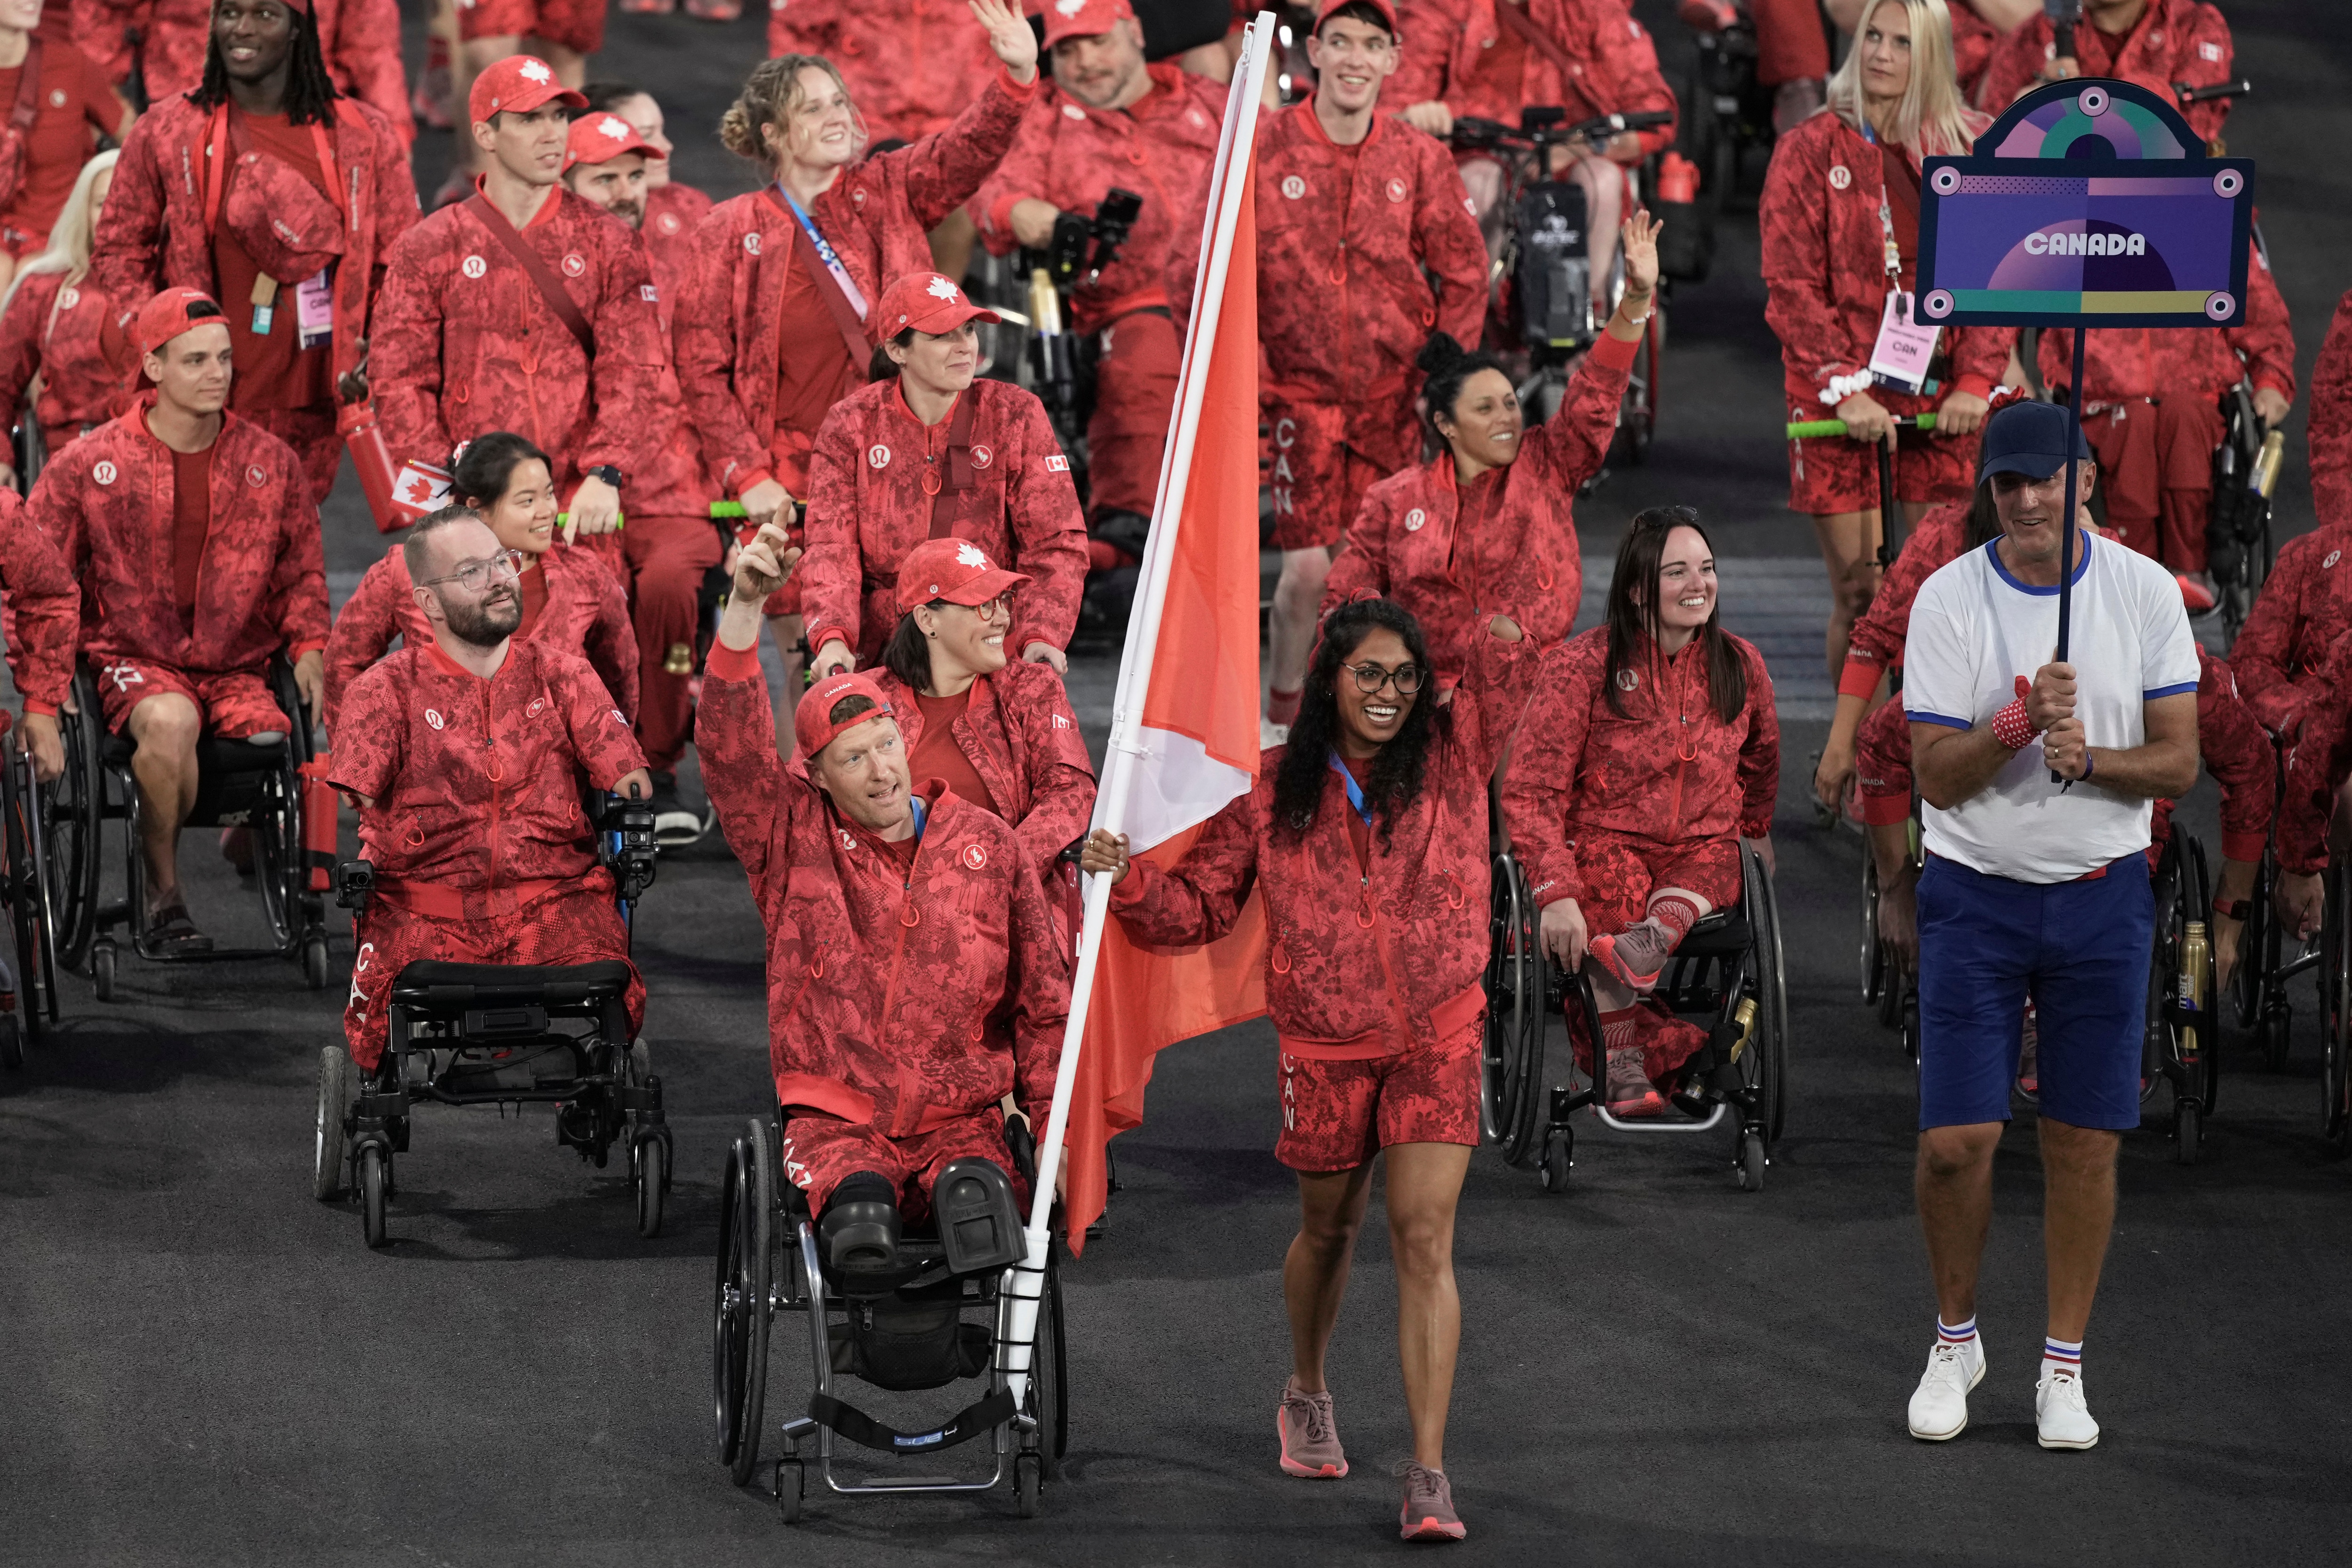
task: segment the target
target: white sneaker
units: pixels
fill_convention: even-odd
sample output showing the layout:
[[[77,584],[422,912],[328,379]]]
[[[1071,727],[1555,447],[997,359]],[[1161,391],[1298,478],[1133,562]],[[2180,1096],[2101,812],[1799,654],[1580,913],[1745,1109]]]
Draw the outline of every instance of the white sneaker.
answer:
[[[2096,1445],[2100,1433],[2099,1426],[2088,1412],[2080,1373],[2047,1373],[2037,1384],[2036,1410],[2039,1445],[2045,1449],[2087,1450]]]
[[[1288,725],[1277,724],[1261,715],[1261,749],[1270,749],[1286,744],[1290,729]]]
[[[1939,1339],[1931,1351],[1925,1372],[1908,1404],[1908,1430],[1914,1437],[1927,1441],[1945,1442],[1961,1434],[1968,1423],[1967,1395],[1985,1375],[1985,1359],[1979,1336],[1959,1345]]]

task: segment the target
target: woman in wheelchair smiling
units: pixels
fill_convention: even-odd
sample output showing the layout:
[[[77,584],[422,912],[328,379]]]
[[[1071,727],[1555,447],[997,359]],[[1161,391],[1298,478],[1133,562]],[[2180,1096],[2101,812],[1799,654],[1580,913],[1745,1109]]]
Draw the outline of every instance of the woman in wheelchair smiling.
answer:
[[[1564,969],[1578,970],[1590,953],[1601,1026],[1608,1109],[1618,1117],[1659,1115],[1676,1069],[1706,1041],[1702,1030],[1643,1001],[1684,936],[1706,914],[1737,901],[1743,883],[1741,837],[1767,840],[1778,783],[1779,732],[1769,677],[1755,647],[1720,629],[1713,549],[1693,509],[1664,506],[1634,517],[1617,554],[1604,624],[1547,652],[1502,795],[1506,826],[1538,906],[1541,945]]]
[[[1288,744],[1267,752],[1255,787],[1212,818],[1184,858],[1168,869],[1129,859],[1125,839],[1099,830],[1089,836],[1081,868],[1115,877],[1112,909],[1139,940],[1160,944],[1205,943],[1230,931],[1255,887],[1264,895],[1270,944],[1266,996],[1279,1042],[1283,1126],[1276,1157],[1298,1173],[1303,1223],[1284,1267],[1295,1366],[1277,1409],[1282,1468],[1293,1476],[1338,1479],[1348,1472],[1323,1373],[1377,1154],[1386,1152],[1386,1201],[1400,1293],[1400,1349],[1415,1451],[1403,1469],[1405,1540],[1463,1536],[1444,1469],[1444,1433],[1461,1322],[1452,1266],[1453,1215],[1471,1151],[1477,1144],[1486,928],[1482,917],[1489,834],[1488,784],[1534,675],[1533,644],[1512,619],[1489,614],[1466,642],[1467,671],[1449,703],[1437,700],[1431,648],[1415,617],[1387,599],[1345,604],[1326,619]]]

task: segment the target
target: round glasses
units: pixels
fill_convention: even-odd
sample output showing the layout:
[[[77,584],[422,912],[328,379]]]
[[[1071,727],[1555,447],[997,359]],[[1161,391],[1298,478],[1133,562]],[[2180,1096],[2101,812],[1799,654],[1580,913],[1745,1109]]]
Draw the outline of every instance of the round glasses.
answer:
[[[1423,683],[1423,672],[1420,667],[1408,663],[1391,670],[1372,662],[1361,665],[1346,667],[1353,676],[1358,689],[1366,695],[1375,694],[1386,684],[1392,682],[1400,695],[1410,696],[1415,694]]]
[[[468,593],[478,594],[492,583],[518,579],[524,565],[521,552],[508,548],[487,559],[467,563],[453,573],[415,584],[420,587],[433,586],[446,582],[457,582]]]

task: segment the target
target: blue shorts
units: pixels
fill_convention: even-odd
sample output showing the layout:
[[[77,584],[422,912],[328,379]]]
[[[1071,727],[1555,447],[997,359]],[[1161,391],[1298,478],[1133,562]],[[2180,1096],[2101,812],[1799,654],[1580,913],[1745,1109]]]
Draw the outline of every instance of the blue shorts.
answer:
[[[1920,1019],[1919,1128],[2006,1121],[2021,1051],[2022,1012],[2030,994],[2037,1008],[2039,1097],[2042,1115],[2077,1127],[2120,1131],[2137,1127],[2155,910],[2145,856],[2134,854],[2112,862],[2104,876],[2042,886],[1991,876],[1931,855],[1917,885]]]

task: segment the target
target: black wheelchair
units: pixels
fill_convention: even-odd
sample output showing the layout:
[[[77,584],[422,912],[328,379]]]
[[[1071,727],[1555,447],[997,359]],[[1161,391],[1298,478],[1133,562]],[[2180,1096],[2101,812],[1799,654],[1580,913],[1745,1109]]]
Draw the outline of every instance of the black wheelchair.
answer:
[[[1496,856],[1490,896],[1490,961],[1485,979],[1488,1005],[1482,1081],[1482,1131],[1515,1167],[1535,1156],[1539,1184],[1546,1192],[1564,1191],[1573,1162],[1575,1112],[1589,1108],[1602,1124],[1621,1131],[1660,1134],[1708,1132],[1732,1121],[1731,1163],[1741,1190],[1761,1191],[1772,1146],[1783,1134],[1788,1079],[1787,994],[1781,927],[1770,877],[1758,850],[1744,847],[1743,899],[1738,908],[1712,912],[1691,929],[1662,973],[1654,998],[1707,1028],[1707,1041],[1685,1065],[1672,1101],[1683,1119],[1630,1122],[1611,1115],[1602,1099],[1606,1073],[1598,1010],[1587,976],[1559,973],[1539,948],[1537,909],[1521,867],[1507,850]],[[1593,1050],[1580,1088],[1572,1053],[1566,1080],[1543,1089],[1546,1035],[1554,1016]]]
[[[2352,1151],[2352,1037],[2347,1035],[2352,1028],[2352,881],[2336,864],[2325,872],[2320,973],[2322,1058],[2320,1074],[2322,1136],[2330,1152],[2339,1156]]]
[[[394,1157],[409,1149],[412,1110],[420,1102],[462,1106],[553,1103],[557,1142],[603,1170],[615,1141],[625,1140],[640,1236],[658,1236],[672,1170],[671,1137],[648,1046],[631,1037],[625,1006],[631,966],[610,960],[580,964],[533,966],[417,961],[404,966],[388,996],[387,1047],[373,1074],[356,1068],[344,1043],[320,1047],[315,1138],[314,1196],[331,1204],[356,1193],[370,1248],[386,1244],[386,1204],[396,1193]],[[649,804],[593,795],[599,862],[613,871],[625,920],[655,876],[656,831]],[[357,860],[338,867],[336,902],[357,911],[373,892],[373,864]]]
[[[329,974],[323,883],[331,858],[312,857],[304,850],[304,766],[313,759],[313,733],[288,661],[279,656],[272,659],[268,679],[287,725],[275,738],[232,740],[207,733],[196,742],[200,784],[186,827],[246,826],[251,831],[255,872],[271,936],[268,946],[166,956],[150,951],[144,863],[140,847],[141,795],[131,772],[132,741],[105,729],[96,673],[85,664],[75,676],[73,710],[58,715],[68,765],[47,808],[50,844],[46,858],[55,917],[57,964],[72,971],[87,964],[96,999],[108,1003],[116,996],[117,928],[128,925],[133,951],[152,961],[179,963],[287,956],[299,962],[310,990],[323,990]],[[104,826],[111,820],[123,824],[124,894],[118,901],[101,902]]]
[[[1057,1206],[1043,1270],[1022,1264],[958,1274],[939,1235],[908,1227],[899,1245],[898,1267],[882,1275],[844,1275],[826,1260],[801,1188],[778,1180],[781,1128],[755,1117],[730,1150],[721,1186],[713,1321],[713,1391],[719,1456],[737,1485],[747,1484],[759,1468],[772,1321],[781,1310],[804,1313],[809,1333],[810,1390],[805,1405],[780,1425],[782,1455],[772,1466],[772,1488],[786,1523],[803,1519],[810,1460],[823,1487],[841,1495],[990,1492],[1012,1476],[1017,1513],[1034,1518],[1045,1483],[1058,1479],[1067,1439],[1067,1390],[1061,1284],[1062,1218]],[[936,1426],[901,1432],[845,1402],[835,1388],[846,1376],[887,1391],[923,1391],[983,1378],[987,1393]],[[981,1475],[917,1476],[890,1471],[846,1481],[835,1471],[839,1442],[905,1458],[927,1457],[985,1437],[993,1461]],[[1036,1326],[1025,1388],[1016,1401],[1006,1355],[1015,1296],[1036,1300]],[[1019,1174],[1034,1181],[1034,1137],[1017,1116],[1007,1122],[1007,1140]]]
[[[1881,1025],[1899,1030],[1906,1055],[1916,1064],[1918,1058],[1919,1007],[1916,973],[1881,938],[1877,925],[1883,889],[1874,851],[1864,845],[1860,957],[1861,987],[1864,1004],[1874,1007]],[[1915,808],[1908,826],[1908,857],[1915,887],[1923,861],[1920,824]]]
[[[2237,1026],[2251,1036],[2269,1070],[2283,1071],[2289,1061],[2294,1008],[2286,994],[2287,984],[2300,973],[2321,971],[2323,950],[2321,940],[2301,941],[2285,929],[2274,903],[2280,878],[2275,813],[2267,828],[2263,853],[2240,937],[2240,956],[2229,987],[2231,1016]],[[2284,792],[2286,749],[2273,742],[2280,795]],[[2324,971],[2317,977],[2324,1005],[2327,983]]]
[[[12,1069],[23,1067],[26,1039],[38,1040],[59,1018],[55,957],[55,921],[46,866],[50,844],[46,824],[49,787],[36,782],[29,756],[14,744],[6,744],[5,765],[0,767],[0,816],[5,819],[0,837],[0,892],[8,905],[16,960],[13,971],[0,965],[0,1065]],[[0,743],[5,743],[5,716],[0,713]]]
[[[2266,429],[2253,408],[2252,381],[2243,378],[2222,400],[2225,435],[2212,459],[2213,480],[2208,531],[2209,566],[2216,584],[2225,641],[2235,639],[2275,561],[2272,508],[2284,457],[2283,430]]]

